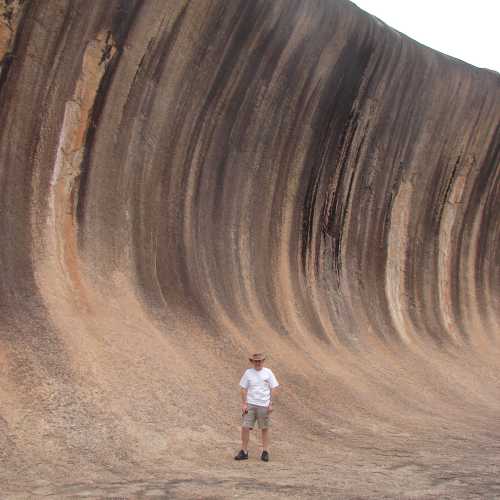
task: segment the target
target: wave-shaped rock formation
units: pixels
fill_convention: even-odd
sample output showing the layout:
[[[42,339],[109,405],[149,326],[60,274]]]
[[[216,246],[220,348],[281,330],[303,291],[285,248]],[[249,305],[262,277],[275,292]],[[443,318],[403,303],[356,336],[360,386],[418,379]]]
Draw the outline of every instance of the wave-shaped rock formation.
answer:
[[[416,495],[499,495],[500,381],[500,210],[499,155],[500,81],[497,72],[480,70],[420,45],[343,0],[47,1],[1,0],[0,5],[0,440],[2,491],[46,494],[78,493],[78,483],[101,482],[100,490],[85,490],[99,497],[126,487],[129,494],[146,494],[149,480],[160,494],[181,495],[200,491],[224,497],[239,491],[290,497],[411,494]],[[264,479],[258,462],[236,467],[231,455],[238,449],[239,402],[236,387],[250,351],[264,350],[284,389],[276,405],[272,457]]]

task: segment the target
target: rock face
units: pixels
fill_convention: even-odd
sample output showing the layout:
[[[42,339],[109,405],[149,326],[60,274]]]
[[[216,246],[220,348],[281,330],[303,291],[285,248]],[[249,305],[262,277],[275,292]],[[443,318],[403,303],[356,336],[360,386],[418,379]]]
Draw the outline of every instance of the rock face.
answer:
[[[281,450],[313,441],[326,452],[354,448],[358,438],[387,443],[399,436],[398,449],[418,449],[420,438],[448,443],[448,436],[467,436],[469,450],[499,437],[500,227],[499,157],[500,79],[496,72],[480,70],[423,47],[343,0],[62,1],[0,0],[0,360],[0,411],[2,483],[14,485],[48,474],[55,482],[69,480],[76,465],[83,468],[79,477],[110,478],[109,469],[127,474],[175,469],[188,462],[204,468],[198,451],[216,447],[218,459],[238,445],[237,383],[250,351],[263,350],[284,388],[275,424],[292,438]]]

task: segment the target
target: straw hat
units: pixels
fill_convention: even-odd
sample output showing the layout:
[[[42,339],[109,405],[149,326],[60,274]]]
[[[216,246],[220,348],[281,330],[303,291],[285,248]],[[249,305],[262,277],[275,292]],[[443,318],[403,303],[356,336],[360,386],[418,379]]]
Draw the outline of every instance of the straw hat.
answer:
[[[252,354],[249,358],[249,361],[264,361],[265,359],[265,354],[263,353],[254,353],[256,354]]]

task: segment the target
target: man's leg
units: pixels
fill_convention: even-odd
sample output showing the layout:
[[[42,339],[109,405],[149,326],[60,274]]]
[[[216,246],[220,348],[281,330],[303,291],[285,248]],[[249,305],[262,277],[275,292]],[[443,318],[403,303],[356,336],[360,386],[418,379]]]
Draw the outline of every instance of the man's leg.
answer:
[[[269,428],[270,426],[270,417],[269,412],[267,408],[261,408],[260,411],[259,427],[260,427],[262,434],[262,444],[263,450],[261,456],[261,460],[265,462],[269,462],[269,456],[270,434]]]
[[[262,441],[263,451],[269,451],[270,438],[269,433],[269,428],[265,428],[261,430],[262,434]]]
[[[242,426],[241,431],[242,450],[246,452],[248,452],[248,446],[249,442],[250,430],[248,427],[243,427]]]

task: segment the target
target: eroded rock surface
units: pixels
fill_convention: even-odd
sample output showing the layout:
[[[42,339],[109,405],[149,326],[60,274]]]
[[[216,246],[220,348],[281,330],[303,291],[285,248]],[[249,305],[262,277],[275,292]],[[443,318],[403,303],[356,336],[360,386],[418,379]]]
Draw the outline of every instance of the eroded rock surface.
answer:
[[[49,1],[0,0],[0,362],[0,482],[4,496],[185,496],[350,497],[493,498],[500,495],[498,445],[500,434],[500,291],[499,74],[473,67],[422,46],[343,0]],[[248,352],[263,349],[284,388],[274,416],[275,440],[265,481],[259,461],[236,465],[231,458],[238,445],[239,406],[236,387]],[[254,438],[250,456],[258,453]]]

